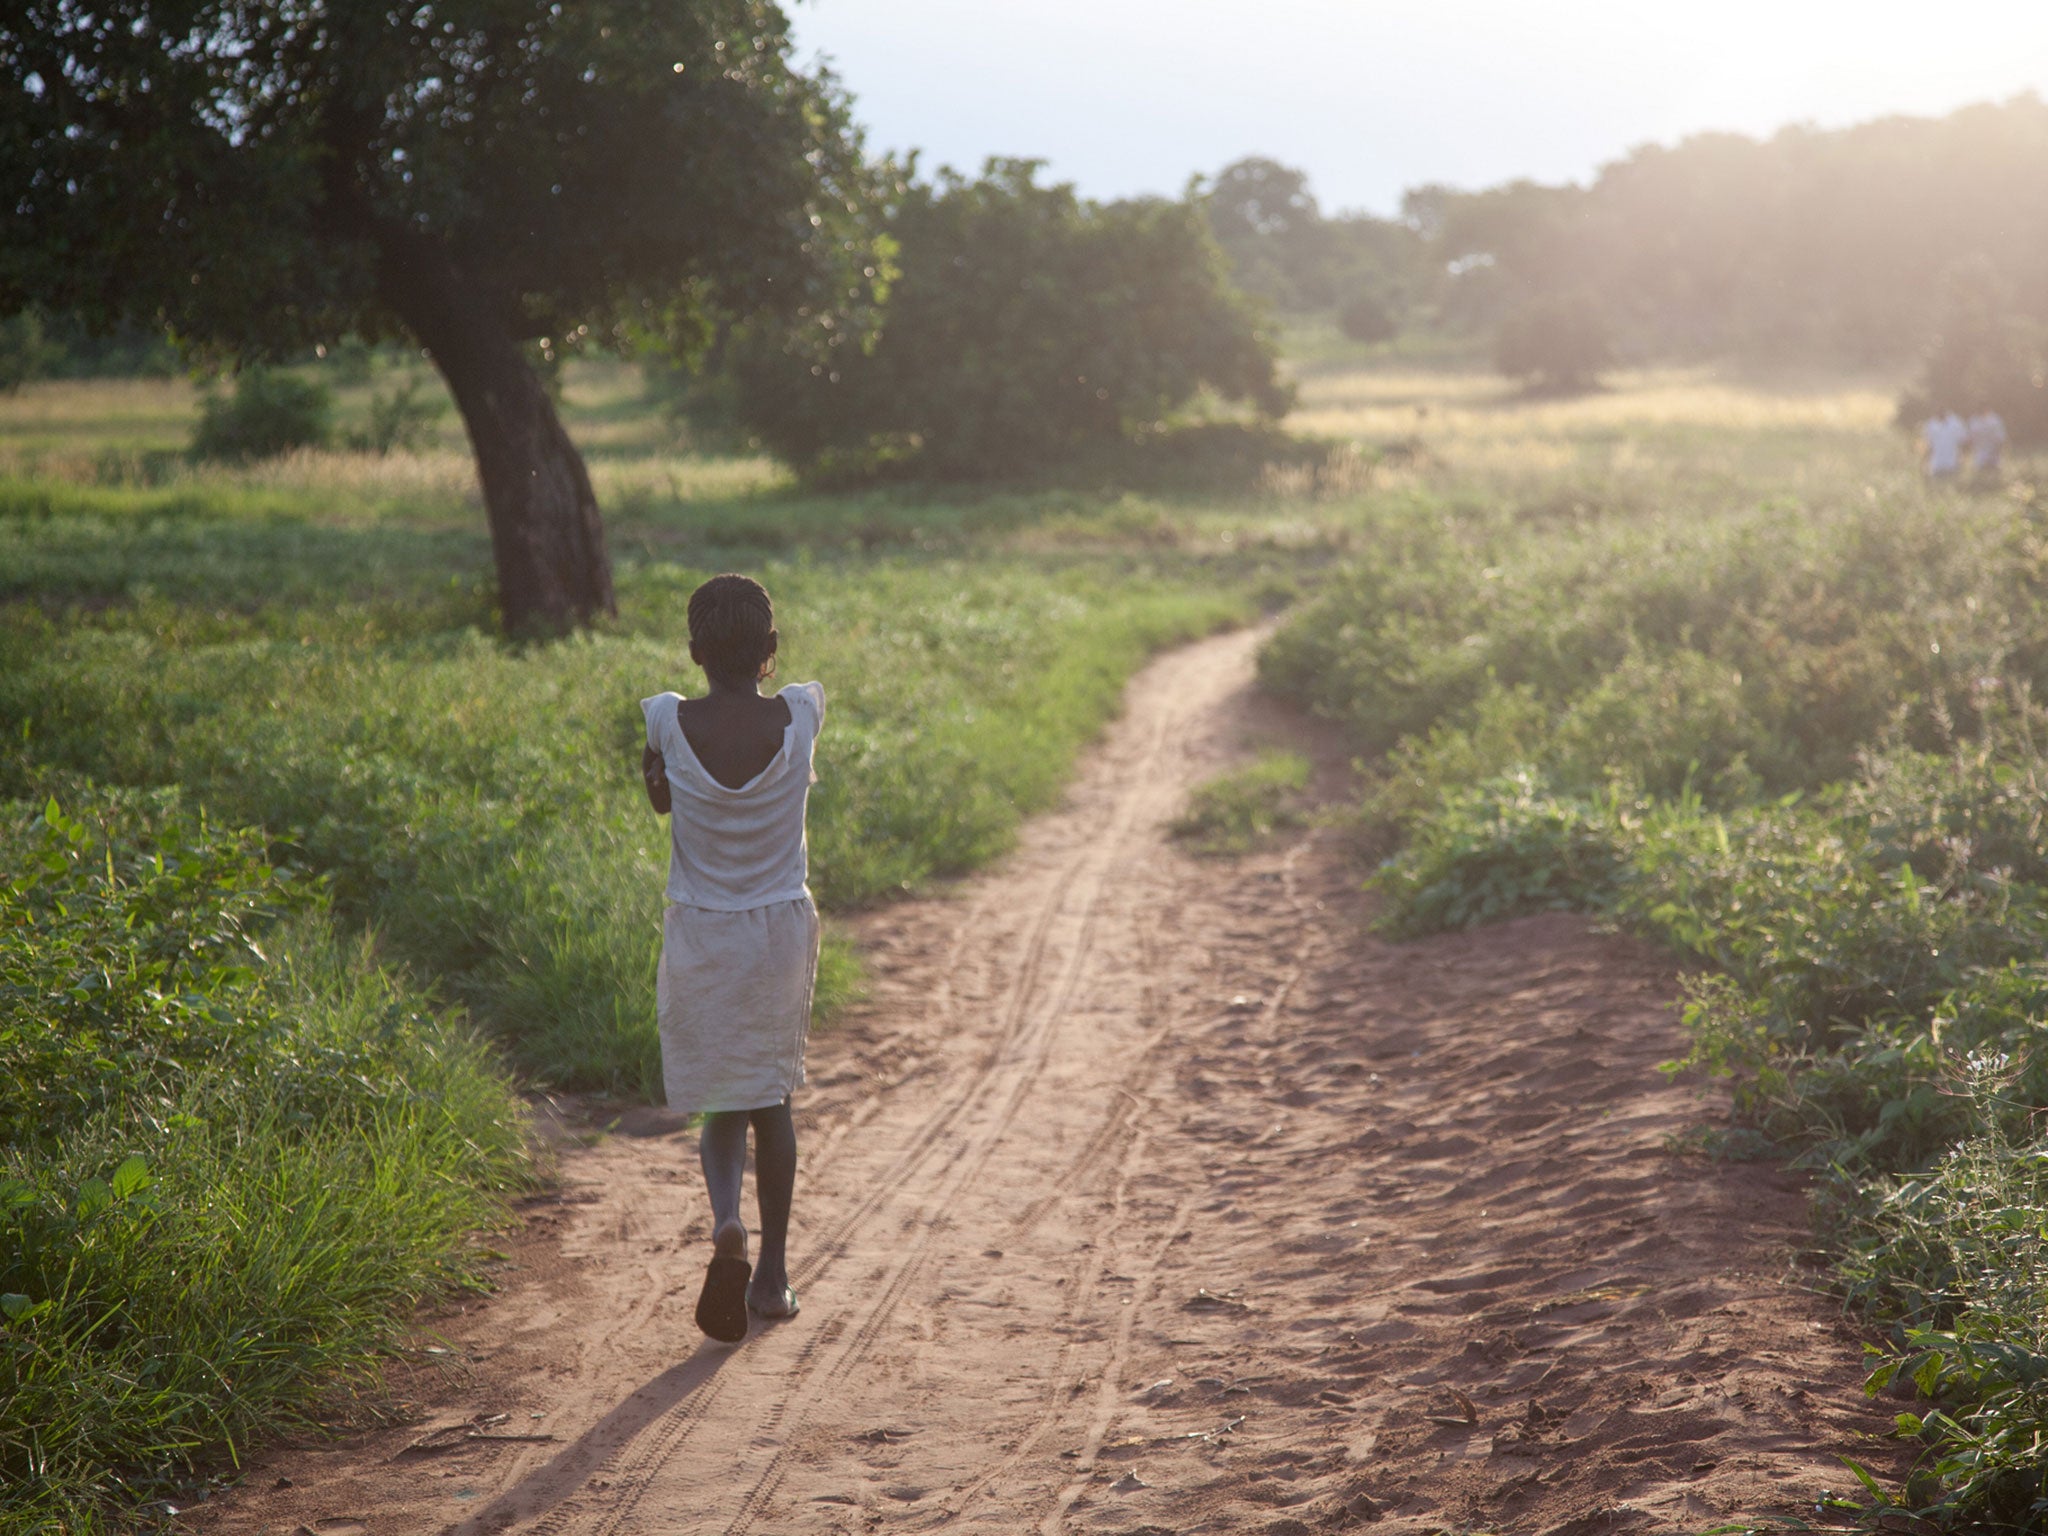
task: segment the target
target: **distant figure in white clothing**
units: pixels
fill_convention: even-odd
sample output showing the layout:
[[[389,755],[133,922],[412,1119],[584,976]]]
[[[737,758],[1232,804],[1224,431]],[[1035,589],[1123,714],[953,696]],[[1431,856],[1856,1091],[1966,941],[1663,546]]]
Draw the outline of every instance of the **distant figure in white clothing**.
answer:
[[[2002,452],[2008,441],[2007,429],[2001,417],[1996,411],[1985,409],[1973,415],[1967,423],[1967,444],[1971,457],[1974,476],[1996,477],[2000,469]]]
[[[1953,478],[1960,470],[1963,450],[1968,436],[1968,426],[1960,415],[1951,410],[1929,418],[1921,426],[1925,473],[1930,480]]]
[[[747,1336],[749,1313],[771,1319],[795,1316],[799,1305],[787,1272],[786,1239],[798,1156],[789,1098],[804,1079],[804,1054],[819,952],[820,923],[807,886],[806,808],[825,697],[818,683],[791,684],[765,697],[759,684],[772,675],[778,641],[769,594],[752,578],[726,573],[700,585],[688,602],[689,655],[706,673],[708,692],[692,700],[668,691],[641,701],[647,731],[642,774],[651,807],[671,818],[671,856],[656,999],[665,1097],[675,1111],[704,1114],[699,1153],[713,1213],[712,1255],[695,1313],[700,1327],[714,1339],[735,1343]],[[748,1263],[748,1234],[739,1214],[749,1128],[754,1134],[760,1241],[757,1266]]]

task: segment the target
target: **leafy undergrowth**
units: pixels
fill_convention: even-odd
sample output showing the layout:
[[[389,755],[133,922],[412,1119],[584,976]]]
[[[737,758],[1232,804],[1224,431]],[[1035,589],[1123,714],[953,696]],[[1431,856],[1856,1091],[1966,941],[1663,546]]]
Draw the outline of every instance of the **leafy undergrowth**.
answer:
[[[177,1503],[253,1438],[373,1381],[412,1308],[426,1296],[477,1280],[480,1252],[465,1235],[496,1220],[525,1167],[514,1098],[492,1056],[459,1019],[379,963],[371,947],[338,939],[321,886],[270,865],[256,833],[220,829],[164,793],[91,795],[83,804],[0,809],[0,1286],[0,1531],[100,1531],[154,1498]]]
[[[1688,1066],[1733,1075],[1741,1118],[1823,1175],[1817,1217],[1850,1299],[1891,1331],[1871,1384],[1919,1397],[1898,1422],[1926,1451],[1907,1488],[1880,1492],[1964,1529],[2048,1528],[2048,1272],[2041,1267],[2048,1226],[2048,837],[2048,716],[2032,700],[2048,681],[2048,507],[2019,499],[1898,499],[1826,510],[1769,505],[1707,518],[1645,516],[1557,529],[1446,515],[1392,529],[1383,558],[1341,580],[1276,639],[1263,663],[1268,681],[1350,723],[1382,757],[1363,814],[1391,854],[1375,876],[1389,930],[1409,935],[1561,906],[1611,914],[1704,962],[1687,986]]]
[[[1283,829],[1302,825],[1305,813],[1300,794],[1308,782],[1311,764],[1298,753],[1270,750],[1242,768],[1224,773],[1194,788],[1184,813],[1170,824],[1169,831],[1196,852],[1214,856],[1242,855]]]

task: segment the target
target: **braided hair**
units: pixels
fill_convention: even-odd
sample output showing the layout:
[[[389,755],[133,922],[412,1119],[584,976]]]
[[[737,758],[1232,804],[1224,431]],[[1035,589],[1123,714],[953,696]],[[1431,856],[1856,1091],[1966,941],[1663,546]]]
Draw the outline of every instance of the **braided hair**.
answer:
[[[729,573],[715,576],[694,590],[686,607],[690,649],[708,674],[722,682],[743,684],[773,676],[775,632],[771,600],[764,586],[748,576]]]

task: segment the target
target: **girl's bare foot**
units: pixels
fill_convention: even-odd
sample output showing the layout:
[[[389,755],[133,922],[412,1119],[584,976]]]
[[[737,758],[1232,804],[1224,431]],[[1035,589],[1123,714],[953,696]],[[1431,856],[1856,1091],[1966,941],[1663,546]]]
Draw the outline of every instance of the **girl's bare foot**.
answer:
[[[748,1310],[765,1319],[777,1320],[793,1317],[801,1310],[795,1290],[786,1283],[773,1287],[763,1287],[757,1283],[749,1286],[746,1301]]]
[[[714,1251],[696,1307],[696,1321],[703,1332],[713,1339],[731,1343],[745,1339],[748,1329],[749,1284],[753,1272],[747,1260],[747,1231],[742,1223],[734,1218],[721,1225],[713,1235]]]
[[[713,1233],[714,1258],[735,1258],[742,1262],[747,1262],[748,1246],[748,1234],[743,1222],[735,1217],[720,1225]]]

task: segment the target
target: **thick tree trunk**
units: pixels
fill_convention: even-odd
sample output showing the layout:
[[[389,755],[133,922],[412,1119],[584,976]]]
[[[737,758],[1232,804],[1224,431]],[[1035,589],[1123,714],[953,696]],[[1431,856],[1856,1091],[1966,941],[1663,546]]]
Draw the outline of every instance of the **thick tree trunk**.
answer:
[[[562,426],[552,400],[498,315],[439,249],[416,244],[385,253],[379,282],[385,299],[427,350],[452,391],[473,446],[491,531],[503,622],[508,635],[560,634],[616,611],[602,522],[584,462]]]

